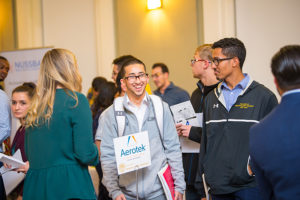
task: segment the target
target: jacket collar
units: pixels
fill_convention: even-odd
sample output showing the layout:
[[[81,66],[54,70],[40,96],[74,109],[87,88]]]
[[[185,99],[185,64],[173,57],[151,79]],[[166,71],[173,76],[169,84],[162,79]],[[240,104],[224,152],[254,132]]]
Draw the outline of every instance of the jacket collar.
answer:
[[[218,98],[221,96],[222,92],[222,85],[224,81],[222,81],[222,83],[221,81],[215,89],[215,93]],[[249,76],[249,81],[247,85],[243,88],[243,90],[239,96],[243,95],[252,84],[253,83],[253,79],[250,77]],[[251,86],[254,87],[254,86],[255,85]]]
[[[197,83],[197,86],[204,95],[205,96],[212,90],[217,87],[220,82],[217,83],[213,85],[207,86],[203,85],[203,84],[200,79]]]
[[[123,101],[123,104],[124,108],[128,110],[128,108],[129,104],[132,104],[129,99],[128,95],[125,93]],[[142,101],[142,103],[144,103],[148,105],[149,105],[150,99],[150,97],[147,92],[146,93]]]
[[[222,83],[221,81],[215,89],[214,92],[219,101],[222,103],[225,108],[226,108],[226,105],[224,96],[222,92],[221,85],[222,87],[223,80]],[[250,78],[252,77],[249,77],[249,81],[247,85],[243,89],[243,91],[238,95],[240,96],[244,95],[245,92],[248,91],[248,87],[250,89],[254,88],[257,84],[254,83],[257,83]],[[255,84],[252,84],[253,83]]]

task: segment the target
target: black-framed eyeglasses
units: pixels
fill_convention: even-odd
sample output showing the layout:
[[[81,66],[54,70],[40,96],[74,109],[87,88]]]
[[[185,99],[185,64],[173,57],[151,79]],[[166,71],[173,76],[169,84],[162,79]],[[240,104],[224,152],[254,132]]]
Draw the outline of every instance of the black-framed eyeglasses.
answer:
[[[159,72],[158,73],[152,74],[151,77],[153,78],[157,78],[163,73]]]
[[[211,63],[210,61],[201,59],[191,59],[191,63],[193,66],[196,62],[201,61]]]
[[[217,67],[220,63],[221,62],[226,60],[230,60],[234,58],[235,57],[231,57],[227,58],[213,58],[212,61]]]
[[[138,79],[141,81],[145,81],[148,76],[148,74],[146,73],[141,73],[143,74],[135,75],[130,75],[126,77],[123,78],[129,81],[127,82],[131,82],[131,83],[137,80]]]

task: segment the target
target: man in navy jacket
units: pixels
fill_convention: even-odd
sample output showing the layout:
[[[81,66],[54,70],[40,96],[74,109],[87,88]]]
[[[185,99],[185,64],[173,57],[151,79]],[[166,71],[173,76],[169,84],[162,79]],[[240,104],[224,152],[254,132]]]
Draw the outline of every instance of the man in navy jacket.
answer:
[[[265,118],[261,122],[250,129],[250,146],[251,166],[253,170],[264,200],[269,200],[278,199],[282,200],[289,199],[300,199],[300,112],[300,45],[294,45],[292,46],[286,46],[282,48],[276,53],[272,59],[271,67],[277,89],[282,98],[281,103]]]

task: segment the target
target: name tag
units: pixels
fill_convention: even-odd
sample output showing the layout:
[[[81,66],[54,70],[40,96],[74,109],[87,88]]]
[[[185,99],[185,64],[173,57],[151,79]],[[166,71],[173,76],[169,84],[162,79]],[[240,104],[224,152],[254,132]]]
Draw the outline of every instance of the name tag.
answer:
[[[122,174],[146,167],[150,166],[151,164],[151,158],[149,140],[147,131],[143,131],[145,132],[141,132],[116,138],[113,139],[114,145],[115,155],[117,164],[118,174]]]

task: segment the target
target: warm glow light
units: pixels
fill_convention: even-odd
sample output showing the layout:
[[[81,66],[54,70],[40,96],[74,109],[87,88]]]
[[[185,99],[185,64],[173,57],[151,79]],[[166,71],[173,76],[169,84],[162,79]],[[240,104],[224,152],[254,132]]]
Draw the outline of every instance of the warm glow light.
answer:
[[[162,0],[147,0],[147,8],[150,10],[160,8],[162,7]]]

